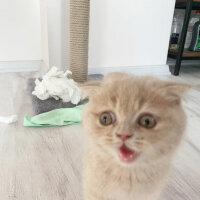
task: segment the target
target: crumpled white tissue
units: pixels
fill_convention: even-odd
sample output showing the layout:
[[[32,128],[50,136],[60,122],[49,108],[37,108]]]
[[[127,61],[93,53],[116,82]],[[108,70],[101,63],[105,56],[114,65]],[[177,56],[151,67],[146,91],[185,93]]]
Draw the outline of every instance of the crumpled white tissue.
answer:
[[[35,88],[32,94],[36,96],[41,100],[45,100],[52,97],[57,100],[61,98],[63,102],[70,102],[74,104],[78,104],[81,98],[81,92],[79,88],[74,81],[74,80],[67,77],[70,74],[72,74],[72,72],[68,70],[64,73],[63,71],[58,71],[58,68],[54,67],[52,67],[50,71],[42,77],[42,82],[38,79],[35,80],[35,84],[36,84]]]
[[[0,116],[0,122],[3,123],[4,123],[8,124],[15,123],[18,119],[17,115],[13,115],[9,116],[5,116],[7,117],[3,116]]]

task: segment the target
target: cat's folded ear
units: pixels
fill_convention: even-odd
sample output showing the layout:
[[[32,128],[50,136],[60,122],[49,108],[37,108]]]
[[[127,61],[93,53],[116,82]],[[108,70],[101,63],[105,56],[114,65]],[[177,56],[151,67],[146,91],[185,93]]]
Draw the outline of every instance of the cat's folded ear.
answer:
[[[118,72],[110,72],[112,73],[108,73],[103,79],[104,80],[94,81],[90,81],[83,83],[78,83],[78,86],[81,90],[82,96],[81,94],[81,99],[84,99],[88,97],[91,97],[99,91],[99,90],[103,85],[104,84],[109,84],[110,82],[113,83],[114,81],[118,81],[123,79],[127,79],[129,77],[133,78],[133,75],[127,74],[128,73]]]
[[[99,89],[100,89],[102,85],[102,81],[90,81],[88,82],[82,83],[78,83],[77,87],[78,86],[80,88],[81,92],[81,99],[84,99],[88,97],[90,98],[92,96],[97,93]]]
[[[173,103],[179,103],[180,101],[184,96],[187,91],[192,88],[196,86],[195,85],[186,83],[178,82],[170,82],[166,81],[165,83],[165,81],[161,84],[160,91],[163,94],[167,100]]]

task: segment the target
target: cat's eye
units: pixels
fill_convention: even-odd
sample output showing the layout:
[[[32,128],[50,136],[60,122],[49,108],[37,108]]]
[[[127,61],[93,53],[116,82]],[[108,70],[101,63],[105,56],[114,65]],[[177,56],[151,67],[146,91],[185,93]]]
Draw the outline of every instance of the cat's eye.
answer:
[[[147,115],[144,115],[140,117],[138,122],[139,124],[140,125],[144,127],[145,128],[149,128],[147,129],[153,128],[156,124],[157,123],[155,117],[149,114],[145,114]]]
[[[111,112],[105,112],[101,113],[101,114],[99,118],[100,123],[105,126],[106,126],[110,125],[114,123],[116,119],[115,120],[115,115]]]

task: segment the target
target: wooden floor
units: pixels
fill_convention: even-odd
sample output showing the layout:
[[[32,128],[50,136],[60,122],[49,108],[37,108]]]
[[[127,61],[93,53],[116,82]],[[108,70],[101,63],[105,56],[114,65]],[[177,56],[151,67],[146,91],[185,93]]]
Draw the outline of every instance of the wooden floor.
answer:
[[[34,114],[30,97],[26,89],[27,85],[26,82],[28,78],[36,76],[38,74],[25,72],[27,73],[10,73],[0,74],[0,115],[7,115],[16,114],[20,117],[18,123],[11,125],[0,124],[0,200],[83,200],[81,193],[81,161],[84,144],[84,136],[81,125],[76,125],[64,127],[42,128],[27,128],[23,127],[23,118],[25,114]],[[188,117],[188,128],[183,142],[175,157],[169,178],[165,189],[160,200],[200,200],[200,87],[197,87],[189,93],[184,104]],[[187,81],[200,84],[200,67],[192,67],[188,69],[183,69],[181,74],[178,78],[172,76],[167,78]]]

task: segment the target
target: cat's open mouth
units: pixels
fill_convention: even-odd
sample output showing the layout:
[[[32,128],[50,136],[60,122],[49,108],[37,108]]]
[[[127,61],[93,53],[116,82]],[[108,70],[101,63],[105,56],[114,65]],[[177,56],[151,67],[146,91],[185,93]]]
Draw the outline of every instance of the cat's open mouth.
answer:
[[[124,144],[118,149],[119,151],[119,157],[122,162],[129,163],[134,161],[136,157],[136,152],[133,150],[129,148]]]

